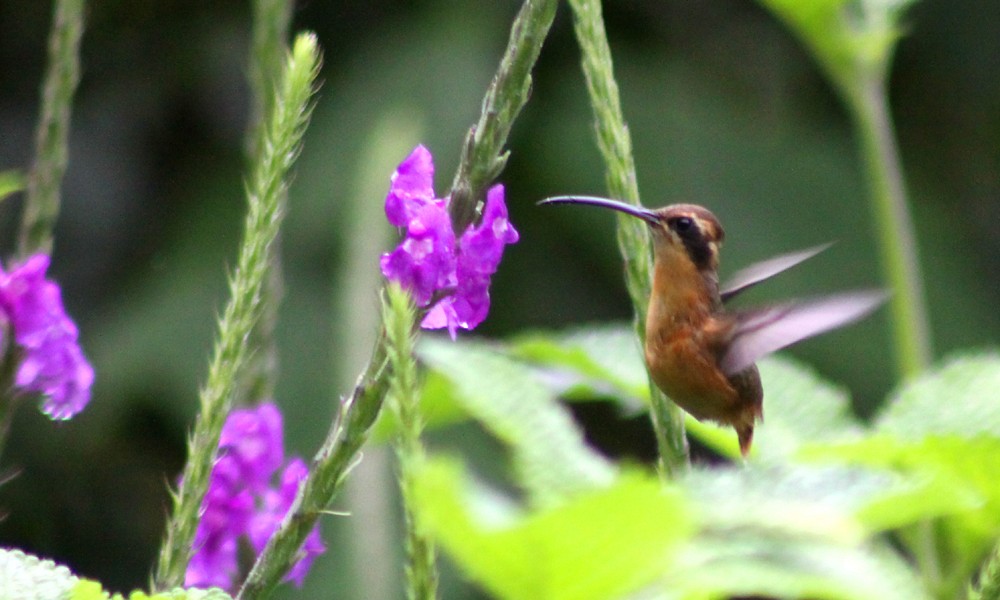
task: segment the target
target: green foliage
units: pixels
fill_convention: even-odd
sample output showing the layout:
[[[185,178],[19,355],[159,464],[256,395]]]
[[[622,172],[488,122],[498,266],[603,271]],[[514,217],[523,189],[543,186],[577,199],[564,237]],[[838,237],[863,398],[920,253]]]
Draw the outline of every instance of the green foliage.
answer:
[[[991,399],[1000,385],[1000,357],[991,352],[959,357],[901,387],[869,427],[852,415],[848,393],[788,358],[772,357],[760,363],[767,415],[747,466],[700,468],[664,488],[612,464],[586,446],[555,397],[573,401],[612,401],[624,411],[637,411],[648,404],[638,349],[628,327],[606,325],[551,334],[536,331],[505,344],[424,339],[417,352],[429,371],[424,382],[422,408],[430,426],[441,426],[471,417],[510,448],[515,482],[528,493],[524,506],[465,474],[462,466],[434,459],[421,477],[415,503],[418,518],[469,576],[502,598],[610,598],[641,589],[655,597],[718,598],[740,595],[824,598],[954,598],[967,583],[1000,534],[1000,413]],[[725,456],[739,456],[731,432],[691,420],[689,431]],[[628,520],[637,514],[653,533],[661,528],[672,533],[636,537]],[[647,490],[657,488],[667,506],[653,512]],[[580,503],[595,507],[613,496],[614,510],[582,509]],[[624,547],[629,539],[638,546],[634,553]]]
[[[152,594],[148,594],[142,591],[133,591],[127,597],[120,594],[110,594],[104,590],[98,582],[84,579],[79,581],[66,598],[70,600],[232,600],[231,596],[217,588],[207,589],[186,589],[180,588]]]
[[[457,463],[438,459],[428,464],[418,481],[415,505],[426,526],[438,536],[442,544],[467,572],[498,597],[516,599],[572,599],[576,600],[614,598],[653,582],[668,564],[671,555],[691,533],[689,510],[676,490],[664,490],[655,479],[637,474],[623,474],[613,483],[580,493],[556,505],[524,513],[498,510],[494,493],[469,479]]]
[[[614,467],[585,444],[570,415],[557,403],[555,395],[543,384],[529,367],[481,344],[467,343],[458,344],[429,338],[420,345],[419,356],[424,362],[445,376],[454,387],[450,396],[497,437],[512,448],[514,467],[520,481],[535,502],[545,504],[609,483],[614,473]]]
[[[18,550],[0,548],[0,598],[21,598],[35,600],[60,600],[67,597],[79,580],[67,567],[57,564],[50,560],[45,560]]]
[[[0,548],[0,599],[9,600],[125,600],[124,595],[107,593],[98,582],[77,577],[65,566],[20,551]],[[150,595],[136,590],[127,596],[128,600],[232,600],[229,595],[218,589],[176,589]]]
[[[995,352],[957,356],[940,367],[904,384],[877,418],[869,435],[855,441],[829,445],[813,445],[803,448],[803,458],[833,460],[872,467],[893,469],[915,481],[923,481],[939,490],[939,501],[952,509],[936,522],[914,519],[916,526],[902,530],[900,538],[920,562],[929,586],[944,596],[957,594],[969,580],[1000,534],[1000,482],[995,475],[1000,472],[1000,413],[995,402],[997,386],[1000,382],[1000,357]],[[914,504],[899,502],[881,508],[902,517],[915,509]]]

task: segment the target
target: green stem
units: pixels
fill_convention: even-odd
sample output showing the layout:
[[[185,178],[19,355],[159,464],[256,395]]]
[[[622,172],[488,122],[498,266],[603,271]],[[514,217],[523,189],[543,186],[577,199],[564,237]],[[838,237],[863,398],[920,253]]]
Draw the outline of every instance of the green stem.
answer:
[[[80,75],[79,58],[80,41],[84,27],[84,0],[56,0],[48,50],[48,64],[43,87],[41,110],[36,136],[36,156],[28,179],[26,200],[20,228],[18,253],[23,258],[39,252],[51,254],[53,230],[60,206],[60,186],[66,170],[68,158],[68,137],[73,99]]]
[[[629,131],[623,116],[599,0],[569,0],[574,16],[574,28],[582,54],[582,66],[594,115],[598,147],[606,164],[606,181],[610,197],[639,206],[639,197]],[[618,219],[618,243],[625,263],[626,285],[635,308],[635,328],[640,341],[644,342],[646,314],[651,286],[652,254],[646,227],[636,219],[621,214]],[[661,477],[672,478],[687,469],[688,451],[682,411],[665,396],[650,379],[651,417],[657,439]]]
[[[877,231],[882,265],[885,277],[894,293],[890,308],[897,372],[903,377],[913,376],[927,367],[931,359],[931,347],[928,323],[913,224],[908,209],[907,199],[900,161],[889,110],[884,75],[865,78],[861,84],[846,92],[849,110],[858,139],[867,175],[871,205]]]
[[[180,486],[174,496],[174,508],[155,574],[155,589],[165,589],[182,585],[200,516],[202,500],[207,489],[222,426],[229,412],[250,351],[246,342],[261,314],[261,297],[272,261],[271,252],[283,218],[281,199],[286,192],[289,172],[301,148],[302,136],[310,114],[313,85],[318,69],[319,53],[314,36],[306,34],[298,37],[286,67],[274,111],[269,119],[267,139],[247,186],[248,204],[244,235],[235,269],[230,277],[230,299],[222,316],[207,380],[200,393],[200,410],[189,443],[189,457],[182,475]]]
[[[332,499],[336,496],[350,470],[357,462],[360,449],[367,439],[370,430],[381,409],[387,390],[387,363],[384,331],[376,342],[374,354],[366,370],[360,378],[351,395],[342,400],[338,415],[320,449],[312,461],[309,474],[301,486],[296,498],[285,517],[254,564],[237,596],[237,600],[248,600],[268,597],[296,560],[299,549]]]
[[[437,597],[438,578],[433,542],[419,526],[412,505],[416,475],[425,459],[425,450],[421,440],[422,422],[419,410],[419,388],[413,350],[415,343],[415,310],[408,294],[394,283],[386,287],[383,305],[383,316],[388,338],[388,355],[392,374],[389,386],[390,405],[396,414],[401,428],[394,444],[399,463],[399,479],[404,508],[407,558],[406,574],[408,599],[413,600],[431,600]]]
[[[264,147],[267,123],[265,117],[272,113],[283,62],[287,56],[292,4],[289,0],[253,0],[251,4],[252,18],[252,39],[248,71],[251,92],[250,115],[245,141],[250,165],[256,164]],[[249,344],[256,349],[250,360],[239,397],[252,404],[273,398],[276,386],[278,367],[278,354],[275,336],[279,309],[284,290],[284,283],[279,240],[271,250],[271,264],[261,298],[262,312],[251,334]],[[279,212],[286,212],[287,194],[281,194]]]
[[[531,89],[531,72],[554,18],[558,2],[554,0],[526,0],[514,21],[505,53],[484,98],[480,117],[476,125],[471,127],[465,139],[459,165],[452,185],[449,208],[455,233],[459,236],[475,218],[478,203],[484,198],[486,189],[501,173],[509,155],[503,149],[514,121],[528,99]]]

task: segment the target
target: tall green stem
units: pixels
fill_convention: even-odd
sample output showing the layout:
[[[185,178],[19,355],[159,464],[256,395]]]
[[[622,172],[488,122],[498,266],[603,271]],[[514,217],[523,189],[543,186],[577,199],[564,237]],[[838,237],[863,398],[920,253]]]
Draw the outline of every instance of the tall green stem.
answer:
[[[503,149],[514,121],[528,99],[531,89],[531,72],[554,18],[558,2],[554,0],[526,0],[514,21],[505,53],[483,100],[480,118],[467,134],[456,174],[452,186],[449,209],[456,234],[461,234],[475,218],[477,204],[484,198],[486,189],[501,173],[509,155]]]
[[[437,573],[434,544],[421,528],[412,507],[417,474],[425,459],[425,450],[421,441],[422,423],[419,407],[419,390],[416,364],[413,351],[415,345],[414,332],[416,313],[408,294],[396,284],[386,286],[383,304],[383,321],[386,326],[390,364],[392,369],[389,392],[390,404],[401,426],[394,446],[399,463],[399,479],[404,508],[407,559],[406,574],[408,599],[413,600],[432,600],[437,597]]]
[[[605,162],[607,185],[610,197],[638,206],[639,198],[630,135],[623,116],[599,0],[569,0],[574,15],[574,28],[582,54],[582,66],[594,114],[598,146]],[[635,326],[639,339],[644,342],[646,315],[651,286],[652,258],[648,234],[644,225],[636,219],[620,215],[618,219],[618,243],[625,263],[626,285],[635,308]],[[664,395],[650,379],[651,415],[659,451],[659,464],[663,478],[672,478],[687,468],[688,454],[683,412]]]
[[[857,91],[849,96],[850,113],[858,140],[867,176],[871,207],[877,231],[882,266],[885,277],[894,293],[890,307],[897,373],[903,376],[913,376],[927,367],[931,360],[931,348],[926,307],[913,224],[909,213],[905,185],[888,104],[884,77],[869,77],[853,89]]]
[[[190,557],[201,511],[202,500],[207,488],[223,423],[230,410],[250,352],[246,342],[261,314],[261,297],[272,261],[271,252],[283,219],[282,204],[290,170],[301,149],[302,136],[310,114],[313,85],[318,70],[319,52],[314,35],[299,35],[286,66],[273,111],[268,120],[266,140],[247,186],[248,206],[244,232],[235,269],[229,278],[230,299],[223,313],[207,379],[200,393],[200,411],[189,441],[188,457],[179,488],[174,496],[174,510],[168,525],[155,576],[155,589],[164,589],[182,585]]]
[[[51,254],[53,232],[60,205],[60,188],[68,163],[68,140],[72,103],[80,76],[79,51],[84,25],[84,0],[56,0],[49,40],[48,63],[43,86],[40,117],[36,133],[36,156],[28,178],[26,202],[20,228],[18,252],[22,258],[38,252]]]
[[[293,1],[288,0],[253,0],[251,4],[252,16],[252,32],[248,76],[251,91],[250,113],[245,142],[250,165],[256,164],[265,146],[267,127],[266,116],[272,113],[284,60],[288,53],[288,42]],[[278,366],[278,353],[275,335],[279,309],[284,290],[284,283],[279,239],[271,250],[271,264],[261,297],[262,312],[251,334],[250,345],[256,349],[249,362],[240,392],[248,402],[254,403],[273,398],[277,380]],[[279,200],[279,211],[286,212],[287,192]]]

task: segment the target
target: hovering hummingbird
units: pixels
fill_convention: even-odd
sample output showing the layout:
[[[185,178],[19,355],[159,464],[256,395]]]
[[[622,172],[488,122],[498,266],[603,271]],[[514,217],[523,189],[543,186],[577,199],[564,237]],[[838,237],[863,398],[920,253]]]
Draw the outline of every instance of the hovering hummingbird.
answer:
[[[651,230],[654,244],[654,269],[646,322],[644,357],[649,372],[656,385],[679,406],[699,420],[709,420],[735,428],[743,457],[749,454],[755,423],[763,417],[763,390],[755,360],[794,343],[863,318],[876,309],[887,297],[883,291],[856,291],[804,301],[786,303],[756,309],[729,311],[724,303],[745,290],[808,259],[828,248],[828,244],[776,257],[740,270],[726,286],[720,287],[718,278],[719,252],[725,235],[719,220],[706,208],[692,204],[676,204],[652,210],[605,198],[582,196],[562,196],[545,199],[538,204],[582,204],[612,209],[644,220]]]

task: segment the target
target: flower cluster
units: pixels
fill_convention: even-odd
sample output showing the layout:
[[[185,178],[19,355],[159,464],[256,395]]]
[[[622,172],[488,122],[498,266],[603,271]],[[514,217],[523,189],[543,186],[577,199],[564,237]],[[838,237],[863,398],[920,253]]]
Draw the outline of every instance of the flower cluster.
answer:
[[[244,537],[258,556],[291,506],[300,483],[308,473],[305,463],[295,456],[282,469],[277,488],[271,488],[271,481],[284,462],[282,415],[273,403],[264,403],[255,408],[235,410],[227,418],[220,436],[218,457],[211,474],[210,485],[203,502],[201,519],[195,538],[195,550],[186,572],[185,586],[192,587],[231,589],[239,569],[238,559],[240,542]],[[301,551],[302,556],[285,579],[301,584],[314,558],[325,550],[318,525],[307,538]]]
[[[421,323],[422,327],[430,329],[447,328],[453,340],[459,327],[470,331],[485,319],[490,305],[489,291],[490,277],[497,270],[505,245],[515,243],[520,236],[509,221],[502,184],[489,188],[480,224],[469,228],[459,236],[453,229],[448,210],[449,198],[436,198],[433,189],[433,158],[425,147],[418,145],[398,167],[392,177],[385,205],[387,219],[394,226],[406,228],[406,235],[398,247],[381,257],[381,269],[384,275],[409,290],[418,306],[430,309]]]
[[[44,278],[51,259],[47,255],[37,254],[9,272],[0,267],[0,320],[5,322],[21,352],[21,361],[15,376],[15,385],[23,391],[41,394],[44,398],[42,410],[54,419],[69,419],[83,409],[89,401],[94,372],[79,347],[77,327],[65,313],[58,285]]]

